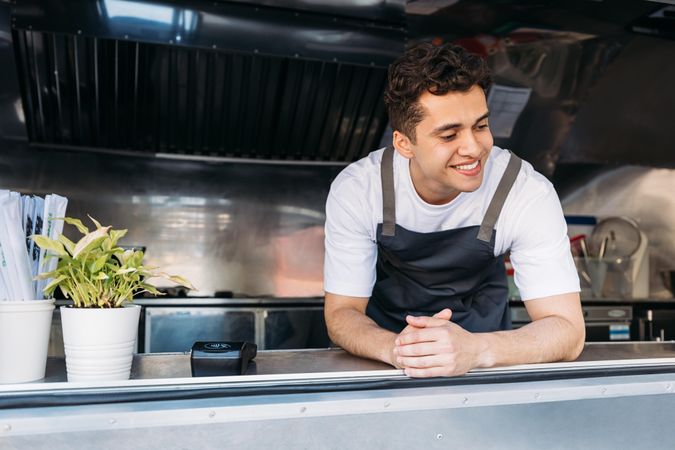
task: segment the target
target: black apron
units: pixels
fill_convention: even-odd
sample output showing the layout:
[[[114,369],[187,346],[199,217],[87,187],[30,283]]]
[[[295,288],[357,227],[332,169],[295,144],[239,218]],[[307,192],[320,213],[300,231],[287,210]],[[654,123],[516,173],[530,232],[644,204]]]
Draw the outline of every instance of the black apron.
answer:
[[[485,332],[510,329],[511,323],[508,305],[508,287],[503,255],[494,257],[495,233],[494,227],[509,192],[519,172],[522,161],[512,154],[481,225],[428,233],[419,233],[408,230],[396,224],[393,168],[394,150],[390,145],[383,153],[381,168],[383,199],[383,223],[377,226],[378,257],[376,266],[377,278],[365,313],[380,326],[398,334],[406,325],[405,316],[409,314],[430,316],[446,308],[453,310],[451,320],[470,332]]]

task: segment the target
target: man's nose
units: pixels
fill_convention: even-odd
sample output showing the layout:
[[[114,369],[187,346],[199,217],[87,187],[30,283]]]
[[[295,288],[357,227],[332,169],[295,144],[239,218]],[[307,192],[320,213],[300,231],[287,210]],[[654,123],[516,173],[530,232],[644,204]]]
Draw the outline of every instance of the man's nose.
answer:
[[[467,130],[461,135],[460,145],[458,149],[458,153],[462,156],[474,158],[478,158],[481,153],[481,148],[475,135],[474,134],[473,130]]]

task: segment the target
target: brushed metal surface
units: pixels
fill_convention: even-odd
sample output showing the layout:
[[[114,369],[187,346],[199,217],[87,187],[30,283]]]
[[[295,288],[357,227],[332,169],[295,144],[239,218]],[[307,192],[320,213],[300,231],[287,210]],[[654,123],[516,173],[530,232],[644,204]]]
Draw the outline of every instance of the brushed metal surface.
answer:
[[[405,23],[405,0],[370,0],[366,1],[360,0],[229,0],[233,2],[265,5],[278,8],[287,8],[295,10],[314,12],[320,12],[339,16],[354,17],[366,19],[396,23]]]
[[[353,372],[385,370],[390,371],[393,367],[380,362],[357,357],[349,354],[340,349],[312,349],[310,350],[296,350],[260,351],[249,366],[246,375],[267,375],[300,373]],[[131,380],[170,378],[182,378],[191,377],[190,356],[186,353],[155,353],[151,354],[136,354],[132,365]],[[66,381],[65,358],[49,358],[44,383],[61,382]]]
[[[339,8],[324,4],[308,12],[301,11],[309,6],[307,2],[296,2],[301,9],[295,11],[292,4],[270,6],[248,2],[210,2],[176,1],[168,3],[133,0],[105,0],[94,2],[83,0],[57,0],[41,1],[26,0],[15,3],[13,16],[16,29],[31,29],[84,36],[156,43],[167,45],[225,49],[265,55],[317,58],[325,57],[328,52],[337,59],[356,64],[385,66],[402,51],[404,37],[402,0],[369,2],[366,6],[353,1]],[[351,17],[342,15],[340,10],[356,12]],[[383,20],[383,24],[373,22],[373,16]]]
[[[544,32],[541,37],[532,41],[525,39],[519,43],[517,35],[490,48],[488,60],[496,83],[511,86],[532,88],[530,99],[515,125],[511,138],[495,138],[495,144],[511,150],[534,165],[537,170],[549,177],[553,175],[560,153],[560,147],[575,120],[576,111],[589,93],[594,81],[604,73],[609,63],[622,46],[621,40],[615,37],[608,39],[587,39],[591,36],[568,33],[548,34]]]
[[[598,80],[590,95],[580,106],[575,122],[560,147],[560,163],[596,163],[600,164],[615,163],[649,165],[660,167],[674,167],[675,163],[672,154],[672,144],[675,139],[675,127],[670,126],[663,120],[673,114],[672,93],[672,81],[675,76],[675,66],[669,63],[675,55],[675,44],[672,40],[646,36],[637,36],[630,41]]]
[[[0,186],[27,194],[58,193],[69,198],[68,215],[86,220],[88,214],[116,228],[129,228],[129,233],[120,244],[147,246],[145,263],[188,277],[204,296],[212,296],[220,290],[255,297],[323,297],[323,235],[325,201],[332,180],[342,167],[192,162],[102,154],[78,153],[52,150],[46,151],[25,147],[0,151]],[[71,226],[65,226],[65,233],[73,239],[79,236]]]
[[[392,367],[383,363],[354,356],[340,349],[310,349],[300,350],[259,351],[245,375],[263,375],[314,374],[332,372],[351,372],[392,371]],[[631,342],[629,343],[587,343],[581,355],[576,361],[580,363],[594,362],[669,359],[675,358],[675,342],[658,343],[654,342]],[[135,354],[132,366],[131,380],[136,380],[190,377],[190,355],[183,353]],[[62,382],[66,381],[65,362],[64,358],[49,358],[44,383]],[[502,367],[482,371],[503,371]],[[574,363],[564,363],[566,367],[574,367]],[[554,369],[557,363],[550,363],[549,368]],[[535,365],[545,369],[546,365]],[[580,370],[585,365],[579,364]]]
[[[21,98],[11,32],[10,3],[0,2],[0,67],[3,67],[0,71],[0,142],[4,140],[25,142],[27,138],[24,113],[21,102]]]
[[[346,392],[288,393],[234,397],[204,395],[188,400],[116,402],[114,397],[106,404],[0,410],[1,440],[9,448],[47,448],[51,449],[140,447],[150,449],[183,448],[220,448],[224,446],[251,449],[336,449],[353,448],[410,449],[484,448],[553,449],[582,448],[604,449],[631,448],[668,448],[675,438],[670,414],[675,406],[675,398],[672,394],[673,373],[653,375],[552,380],[534,383],[481,383],[459,386],[401,389],[350,390]]]

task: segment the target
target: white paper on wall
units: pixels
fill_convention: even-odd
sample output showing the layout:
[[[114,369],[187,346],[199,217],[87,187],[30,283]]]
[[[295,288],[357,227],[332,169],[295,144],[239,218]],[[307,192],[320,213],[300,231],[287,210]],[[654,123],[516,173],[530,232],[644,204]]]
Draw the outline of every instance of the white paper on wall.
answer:
[[[510,87],[494,84],[491,88],[487,100],[490,113],[489,123],[491,132],[494,137],[503,138],[510,138],[514,127],[520,115],[524,109],[530,97],[532,88],[522,88]]]

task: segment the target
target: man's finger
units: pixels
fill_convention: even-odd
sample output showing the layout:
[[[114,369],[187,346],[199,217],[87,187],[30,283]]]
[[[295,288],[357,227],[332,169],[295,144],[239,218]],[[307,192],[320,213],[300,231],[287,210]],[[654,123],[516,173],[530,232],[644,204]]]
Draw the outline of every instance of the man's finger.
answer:
[[[434,317],[422,316],[415,316],[407,315],[406,318],[407,323],[415,327],[420,328],[424,328],[448,325],[448,319],[442,319]]]
[[[404,368],[430,368],[443,366],[442,355],[430,355],[428,356],[413,356],[409,357],[401,356],[397,357],[396,361],[398,366]]]
[[[430,328],[423,328],[411,331],[407,333],[401,334],[398,336],[395,342],[396,345],[404,345],[425,342],[432,342],[437,340],[443,335],[438,331],[442,331],[437,328],[432,327]]]
[[[407,325],[399,334],[402,334],[409,333],[416,330],[420,330],[422,328],[418,328],[411,325]]]
[[[452,315],[452,311],[448,308],[445,308],[432,316],[432,317],[442,319],[449,321],[450,320]]]
[[[395,349],[396,355],[401,356],[425,356],[437,354],[439,353],[438,346],[433,342],[424,342],[422,343],[412,344],[396,346]]]

